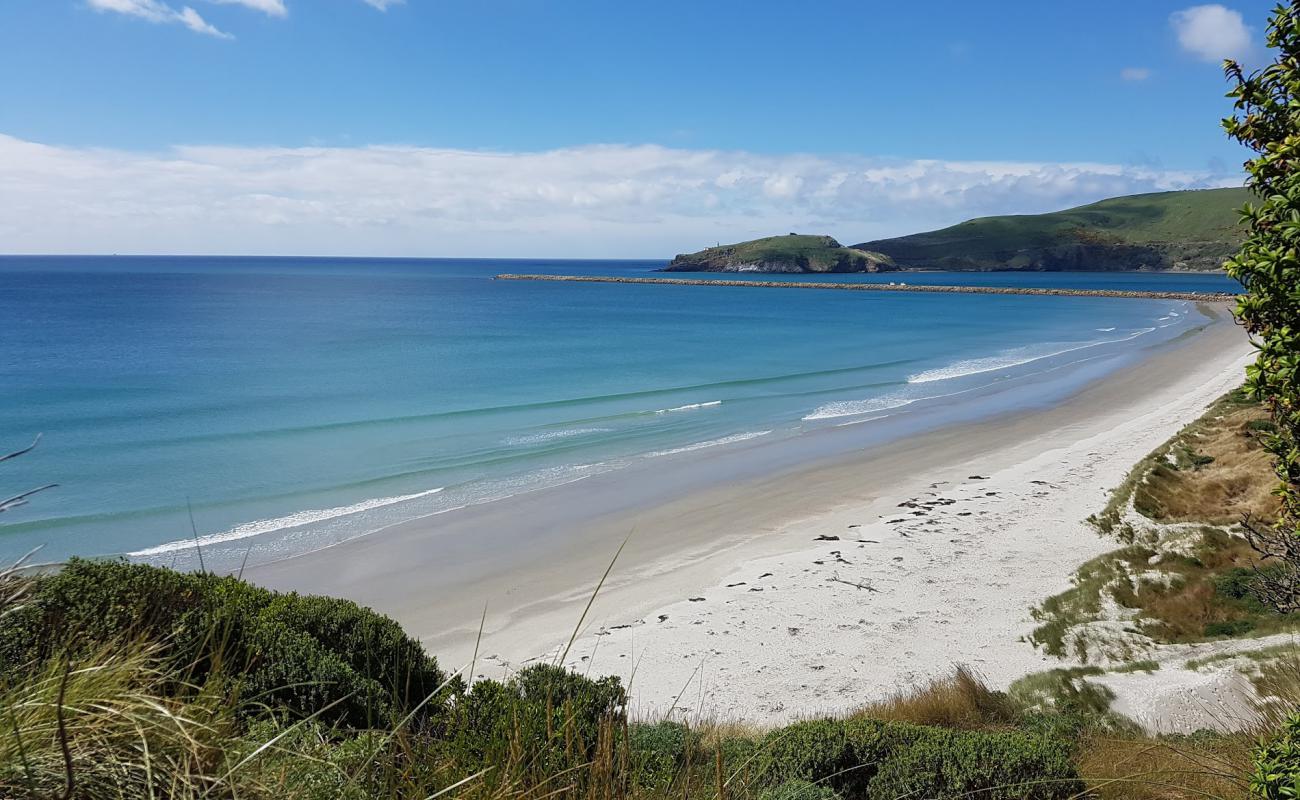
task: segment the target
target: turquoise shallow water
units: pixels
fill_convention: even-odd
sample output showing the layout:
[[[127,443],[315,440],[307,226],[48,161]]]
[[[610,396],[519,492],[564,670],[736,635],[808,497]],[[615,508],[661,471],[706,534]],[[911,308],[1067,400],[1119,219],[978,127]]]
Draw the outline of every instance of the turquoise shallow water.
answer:
[[[572,481],[654,458],[698,454],[891,416],[931,402],[960,403],[1002,383],[1016,386],[1015,403],[1034,403],[1032,374],[1054,373],[1082,382],[1137,358],[1144,347],[1179,335],[1204,321],[1189,302],[1079,298],[783,292],[704,287],[493,282],[498,271],[647,275],[663,262],[0,257],[0,449],[15,448],[44,433],[37,452],[2,466],[0,493],[53,481],[62,485],[0,518],[0,561],[42,545],[41,559],[117,552],[164,563],[187,556],[192,541],[187,501],[210,560],[235,565],[251,545],[262,559],[299,552],[409,519]],[[908,282],[1222,291],[1235,286],[1225,276],[1061,273],[954,275],[905,275]],[[892,276],[845,276],[835,280],[885,280]]]

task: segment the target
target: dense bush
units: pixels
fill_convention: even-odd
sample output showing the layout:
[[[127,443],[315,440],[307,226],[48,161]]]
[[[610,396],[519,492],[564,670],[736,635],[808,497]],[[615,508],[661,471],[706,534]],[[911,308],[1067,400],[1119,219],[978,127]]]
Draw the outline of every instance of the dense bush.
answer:
[[[1250,780],[1251,791],[1254,796],[1268,800],[1295,800],[1300,797],[1300,716],[1293,717],[1274,735],[1260,744],[1254,755],[1254,770]]]
[[[1059,739],[1015,733],[968,732],[859,718],[845,721],[829,719],[800,722],[772,732],[761,743],[758,757],[760,781],[772,788],[790,781],[802,781],[830,789],[843,796],[890,800],[899,797],[937,798],[978,797],[992,800],[1068,798],[1084,788],[1069,757],[1069,748]]]
[[[1208,623],[1204,626],[1204,636],[1209,637],[1221,637],[1232,638],[1239,637],[1253,630],[1255,625],[1251,619],[1237,619],[1232,620]]]
[[[765,790],[759,796],[759,800],[836,800],[840,797],[835,791],[823,784],[817,784],[804,780],[795,779]]]
[[[187,678],[200,682],[215,673],[239,677],[233,687],[245,700],[305,716],[321,711],[321,718],[358,727],[389,723],[413,709],[447,679],[432,658],[392,620],[345,600],[275,593],[229,577],[175,571],[117,561],[106,562],[72,559],[61,572],[36,579],[25,604],[0,619],[0,677],[61,656],[74,660],[106,644],[141,639],[162,644],[164,657]],[[429,703],[419,717],[423,724],[441,715],[443,702]]]
[[[1282,509],[1276,526],[1245,525],[1253,545],[1285,566],[1280,574],[1262,576],[1256,589],[1262,599],[1282,612],[1300,611],[1300,464],[1300,298],[1296,297],[1300,287],[1300,193],[1300,116],[1295,111],[1300,102],[1300,4],[1293,1],[1277,5],[1269,25],[1266,44],[1277,54],[1274,62],[1248,75],[1237,62],[1225,62],[1225,72],[1236,84],[1228,95],[1234,98],[1236,115],[1222,122],[1229,136],[1258,154],[1246,164],[1247,184],[1259,201],[1241,210],[1249,233],[1239,252],[1225,263],[1225,269],[1247,289],[1236,308],[1237,319],[1251,335],[1259,351],[1255,363],[1247,368],[1246,391],[1269,409],[1276,429],[1262,438],[1274,458]]]
[[[688,745],[693,753],[700,751],[701,735],[684,724],[668,721],[662,721],[657,723],[632,725],[629,729],[629,749],[631,756],[632,777],[639,786],[649,787],[668,783],[685,768]],[[727,761],[734,764],[738,754],[724,753]]]
[[[817,783],[833,781],[838,785],[841,774],[855,766],[854,752],[846,735],[844,721],[832,719],[798,722],[771,732],[762,740],[756,762],[756,773],[762,782],[774,784],[784,781],[798,779]]]
[[[942,729],[930,729],[885,761],[867,788],[869,800],[894,800],[901,797],[927,798],[934,800],[949,798],[979,798],[983,800],[1044,800],[1075,797],[1084,790],[1066,745],[1058,740],[1013,733],[959,732]]]
[[[474,768],[509,762],[533,775],[551,774],[576,765],[600,760],[612,761],[616,740],[621,737],[627,696],[616,677],[593,680],[556,666],[540,664],[524,669],[506,682],[481,680],[456,701],[446,745],[464,765]]]
[[[421,797],[473,774],[481,797],[538,790],[548,797],[562,780],[571,796],[607,796],[611,793],[714,790],[720,772],[738,794],[770,800],[820,800],[910,797],[1059,798],[1081,789],[1063,743],[1040,736],[953,730],[863,717],[802,721],[755,738],[701,734],[677,723],[627,724],[626,693],[617,678],[591,679],[553,665],[532,665],[504,681],[482,680],[468,690],[456,681],[410,725],[398,726],[445,678],[431,659],[391,621],[348,602],[270,592],[231,578],[182,573],[121,562],[72,561],[63,572],[34,579],[24,603],[0,615],[0,692],[19,697],[39,666],[41,693],[57,692],[66,672],[75,672],[74,690],[121,644],[142,654],[138,674],[150,676],[145,708],[204,709],[199,718],[230,720],[213,733],[200,721],[198,730],[247,745],[221,744],[184,749],[162,736],[148,746],[177,749],[191,764],[243,764],[241,780],[268,789],[263,795],[245,789],[240,796],[329,797]],[[63,768],[58,748],[46,746],[47,777],[56,783]],[[129,765],[136,752],[133,738],[116,762],[149,778],[149,770]],[[26,738],[58,716],[47,713],[38,722],[22,723]],[[27,739],[15,736],[0,746],[31,753]],[[109,698],[91,705],[110,710],[120,701]],[[134,736],[129,720],[122,717],[124,736]],[[120,689],[133,697],[139,688],[124,684]],[[101,759],[86,755],[84,770]]]

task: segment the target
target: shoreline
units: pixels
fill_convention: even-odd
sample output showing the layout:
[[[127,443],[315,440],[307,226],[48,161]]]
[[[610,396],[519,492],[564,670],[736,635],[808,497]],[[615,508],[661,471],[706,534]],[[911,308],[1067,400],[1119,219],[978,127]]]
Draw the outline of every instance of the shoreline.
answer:
[[[1225,391],[1238,385],[1249,345],[1226,313],[1208,310],[1217,319],[1194,335],[1160,346],[1138,363],[1098,380],[1047,410],[1020,411],[922,433],[843,457],[693,491],[647,509],[608,501],[592,483],[474,510],[460,523],[450,517],[419,520],[319,551],[248,569],[247,578],[265,586],[348,597],[396,618],[450,669],[472,658],[481,618],[485,621],[476,674],[496,677],[567,642],[597,582],[625,537],[629,541],[594,605],[567,663],[590,673],[628,676],[639,662],[632,692],[641,714],[663,713],[688,684],[692,705],[755,722],[774,722],[818,710],[841,710],[948,671],[958,660],[969,663],[1000,687],[1027,671],[1054,666],[1017,638],[1029,631],[1029,607],[1066,586],[1076,565],[1115,546],[1082,523],[1135,462]],[[548,505],[585,497],[598,507],[577,530],[546,531]],[[899,502],[924,501],[928,491],[954,502],[903,521]],[[1012,556],[1032,563],[1011,582],[987,583],[983,571],[1005,568]],[[986,617],[953,638],[950,617],[974,603]],[[1051,529],[1042,549],[1033,547],[1036,526]],[[1070,482],[1031,473],[1063,469]],[[1044,460],[1044,450],[1063,452],[1055,462]],[[819,662],[789,668],[815,655]],[[1082,444],[1096,439],[1096,455]]]

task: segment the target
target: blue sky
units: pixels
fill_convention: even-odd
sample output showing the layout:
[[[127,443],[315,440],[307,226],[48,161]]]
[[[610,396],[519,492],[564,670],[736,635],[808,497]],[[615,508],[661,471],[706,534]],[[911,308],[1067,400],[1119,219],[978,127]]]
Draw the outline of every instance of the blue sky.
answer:
[[[0,223],[0,249],[23,252],[225,252],[333,252],[424,255],[666,255],[711,240],[812,225],[849,241],[904,232],[985,213],[1038,211],[1124,192],[1234,182],[1245,153],[1225,139],[1216,121],[1230,111],[1218,59],[1231,54],[1260,64],[1269,1],[1203,5],[1180,2],[742,2],[477,0],[5,0],[0,13],[0,212],[24,196],[37,208]],[[400,192],[401,174],[412,175],[412,195],[386,211],[379,199]],[[194,207],[188,220],[175,209],[182,194]],[[94,198],[76,178],[98,175]],[[347,193],[375,198],[359,209]],[[127,182],[150,185],[132,196]]]

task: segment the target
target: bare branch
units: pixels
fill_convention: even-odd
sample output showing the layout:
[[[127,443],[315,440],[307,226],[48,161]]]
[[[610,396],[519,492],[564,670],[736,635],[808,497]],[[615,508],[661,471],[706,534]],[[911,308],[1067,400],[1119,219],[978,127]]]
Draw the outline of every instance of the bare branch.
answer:
[[[1241,520],[1247,542],[1261,557],[1261,563],[1255,566],[1255,577],[1250,590],[1260,602],[1284,614],[1300,611],[1300,537],[1278,525],[1260,524],[1248,514]]]
[[[865,580],[857,582],[841,579],[837,572],[831,577],[826,579],[829,582],[834,582],[852,586],[860,590],[865,590],[871,592],[879,592],[870,582]]]
[[[41,440],[42,434],[38,433],[31,445],[26,448],[0,456],[0,462],[2,462],[25,454],[33,450]]]
[[[58,484],[49,484],[44,486],[16,495],[5,500],[0,500],[0,513],[27,504],[26,498],[38,493],[58,486]]]

